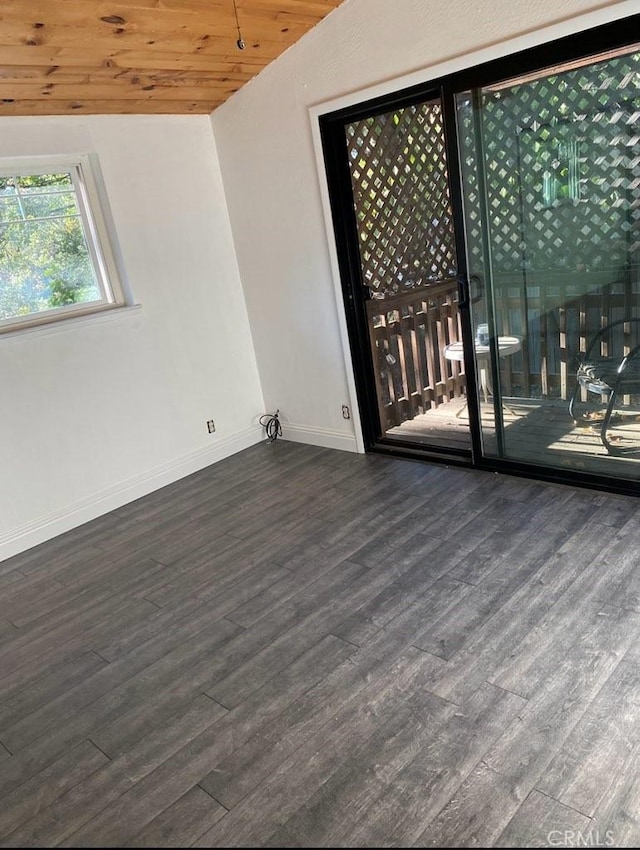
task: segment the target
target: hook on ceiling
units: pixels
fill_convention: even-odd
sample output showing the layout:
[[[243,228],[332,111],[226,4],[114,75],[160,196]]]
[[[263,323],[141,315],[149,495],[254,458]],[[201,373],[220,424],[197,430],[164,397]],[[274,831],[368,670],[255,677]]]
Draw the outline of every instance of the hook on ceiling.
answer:
[[[245,50],[246,45],[242,37],[238,17],[237,7],[236,4],[236,0],[232,0],[233,4],[234,11],[237,31],[238,37],[236,44],[239,50]]]

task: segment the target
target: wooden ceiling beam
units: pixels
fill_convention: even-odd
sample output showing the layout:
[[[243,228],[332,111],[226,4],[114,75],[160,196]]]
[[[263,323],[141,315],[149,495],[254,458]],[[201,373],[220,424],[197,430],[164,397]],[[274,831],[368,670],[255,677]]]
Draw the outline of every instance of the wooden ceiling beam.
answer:
[[[7,102],[0,99],[0,116],[76,115],[89,114],[209,114],[212,108],[210,103],[201,101],[118,100],[111,97],[107,100],[84,100],[78,99],[54,101],[48,101],[40,99]],[[221,97],[217,105],[223,103],[225,97]]]
[[[291,0],[283,3],[278,0],[235,0],[239,15],[243,14],[250,16],[260,10],[268,10],[275,11],[295,7],[296,11],[321,19],[332,9],[338,7],[343,0]],[[120,6],[161,11],[189,12],[193,11],[205,13],[212,10],[218,10],[223,13],[233,6],[232,0],[115,0],[113,7]]]
[[[124,28],[121,32],[97,27],[65,26],[44,27],[36,30],[21,24],[7,24],[0,21],[0,41],[6,45],[24,45],[28,47],[49,47],[74,48],[80,45],[85,49],[104,51],[123,49],[166,51],[174,53],[205,53],[222,48],[230,52],[234,49],[237,37],[236,32],[228,30],[223,33],[211,34],[203,27],[198,34],[176,31],[171,36],[151,31],[136,31]],[[256,34],[242,32],[247,47],[271,57],[283,51],[291,42],[299,39],[308,30],[303,27],[291,27],[284,34],[278,28]]]
[[[117,68],[124,69],[133,68],[144,69],[196,71],[200,70],[215,73],[223,73],[229,66],[240,67],[254,74],[264,66],[264,58],[248,48],[242,53],[235,48],[231,52],[226,45],[218,53],[198,54],[172,53],[156,51],[132,50],[120,50],[100,52],[90,49],[82,49],[51,47],[36,48],[4,46],[0,43],[0,72],[18,67],[48,67]]]
[[[93,3],[88,8],[86,3],[79,4],[70,0],[54,3],[26,3],[27,10],[20,4],[7,4],[0,13],[0,22],[3,30],[9,34],[31,39],[50,38],[60,31],[81,29],[96,39],[128,35],[144,39],[171,40],[176,37],[192,39],[196,41],[206,35],[212,38],[227,37],[235,40],[236,26],[232,4],[229,2],[228,13],[190,14],[147,12],[121,7],[119,15],[112,4]],[[286,40],[305,34],[318,19],[293,12],[280,11],[262,15],[256,14],[243,25],[243,35],[249,39]]]
[[[109,83],[114,82],[119,85],[194,86],[208,86],[216,82],[246,82],[253,77],[254,71],[250,68],[245,70],[229,65],[221,66],[221,74],[213,74],[201,71],[164,69],[150,72],[139,69],[57,67],[51,68],[44,66],[18,66],[14,68],[0,68],[0,85],[24,85],[29,83],[39,85],[52,83],[70,85],[90,85],[94,83]]]
[[[138,82],[134,83],[126,81],[87,82],[82,85],[83,99],[104,101],[112,97],[118,100],[138,100],[142,102],[149,100],[189,100],[214,101],[222,95],[228,95],[240,87],[240,81],[214,81],[204,85],[162,85],[156,84],[142,85]],[[42,98],[48,100],[73,100],[78,90],[78,83],[69,84],[48,82],[26,81],[7,85],[0,80],[0,100],[33,100]]]

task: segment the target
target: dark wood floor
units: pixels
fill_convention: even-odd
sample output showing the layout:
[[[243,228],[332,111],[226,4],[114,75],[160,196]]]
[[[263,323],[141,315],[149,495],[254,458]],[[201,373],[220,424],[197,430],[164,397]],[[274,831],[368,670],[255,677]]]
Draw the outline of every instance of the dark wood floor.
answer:
[[[639,846],[640,829],[640,500],[477,472],[327,450],[281,442],[262,444],[0,565],[0,833],[3,846],[586,846]]]

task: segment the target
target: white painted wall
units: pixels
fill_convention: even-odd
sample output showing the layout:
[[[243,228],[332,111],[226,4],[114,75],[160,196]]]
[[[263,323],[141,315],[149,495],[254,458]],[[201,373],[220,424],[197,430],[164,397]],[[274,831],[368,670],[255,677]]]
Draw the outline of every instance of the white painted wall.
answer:
[[[286,438],[353,449],[361,445],[358,418],[346,423],[341,416],[341,404],[355,402],[342,305],[338,290],[334,247],[326,229],[326,186],[318,174],[312,129],[317,125],[316,115],[325,109],[309,109],[329,100],[333,108],[413,84],[558,37],[640,11],[640,0],[447,0],[348,0],[213,114],[212,120],[223,174],[241,277],[243,282],[267,409],[281,408]]]
[[[202,467],[262,438],[257,419],[264,407],[209,116],[169,117],[101,117],[1,119],[0,156],[81,152],[98,154],[131,290],[140,309],[0,338],[0,475],[0,560]],[[217,433],[208,435],[205,422],[213,417]]]

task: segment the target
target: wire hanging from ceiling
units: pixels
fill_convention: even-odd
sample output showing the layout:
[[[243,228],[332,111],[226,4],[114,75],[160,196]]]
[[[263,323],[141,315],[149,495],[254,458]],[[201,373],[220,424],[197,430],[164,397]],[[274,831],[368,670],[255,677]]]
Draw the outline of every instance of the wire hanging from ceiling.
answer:
[[[237,8],[236,4],[236,0],[232,0],[234,10],[236,25],[238,36],[236,43],[238,49],[243,50],[245,49],[246,45],[242,37],[239,22]]]

